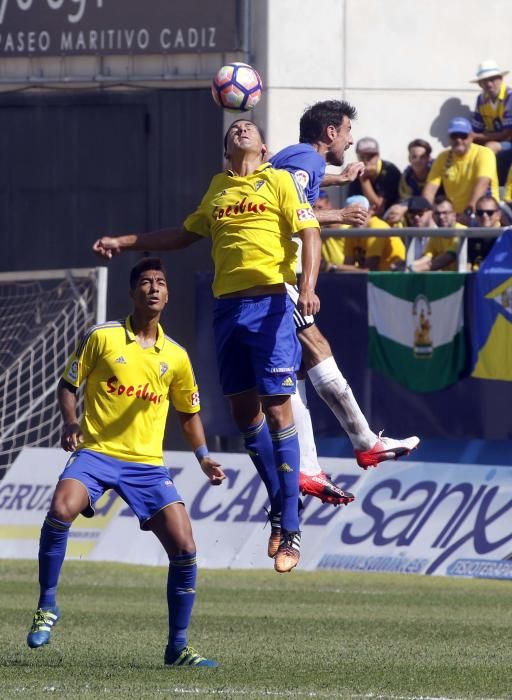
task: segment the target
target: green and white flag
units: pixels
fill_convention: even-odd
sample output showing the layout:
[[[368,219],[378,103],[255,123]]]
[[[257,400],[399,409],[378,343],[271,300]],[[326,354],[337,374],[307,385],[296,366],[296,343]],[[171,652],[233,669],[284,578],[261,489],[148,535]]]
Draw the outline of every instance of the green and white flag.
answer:
[[[465,274],[445,272],[435,273],[385,273],[368,273],[369,346],[368,350],[369,366],[414,391],[427,392],[440,390],[456,382],[465,366],[465,342],[463,328],[463,299]]]

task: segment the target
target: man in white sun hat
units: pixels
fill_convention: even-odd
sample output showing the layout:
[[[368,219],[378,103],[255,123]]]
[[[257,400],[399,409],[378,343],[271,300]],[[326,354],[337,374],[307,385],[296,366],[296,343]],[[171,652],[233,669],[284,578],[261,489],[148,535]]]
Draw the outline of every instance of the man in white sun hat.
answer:
[[[505,84],[503,77],[508,74],[509,70],[502,70],[494,60],[486,59],[479,64],[475,77],[470,81],[479,84],[481,92],[477,99],[475,109],[472,120],[472,124],[475,135],[474,142],[488,147],[497,155],[501,185],[512,159],[512,89]]]

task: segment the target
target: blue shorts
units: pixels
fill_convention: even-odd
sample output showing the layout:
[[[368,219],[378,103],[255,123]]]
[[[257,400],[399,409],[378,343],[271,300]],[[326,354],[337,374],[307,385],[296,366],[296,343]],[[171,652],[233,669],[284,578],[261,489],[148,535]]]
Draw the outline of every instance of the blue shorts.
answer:
[[[287,294],[276,294],[267,296],[241,297],[216,300],[214,312],[214,329],[218,366],[222,388],[225,395],[233,395],[256,388],[259,395],[289,395],[295,393],[296,373],[301,363],[301,347],[297,339],[293,315],[295,307]]]
[[[166,468],[162,466],[123,461],[94,451],[84,449],[76,452],[70,457],[64,470],[60,476],[59,481],[66,479],[78,480],[86,487],[89,497],[89,506],[81,513],[86,517],[93,517],[95,503],[107,490],[112,489],[129,505],[139,519],[141,529],[148,529],[148,521],[167,505],[174,503],[183,503]]]

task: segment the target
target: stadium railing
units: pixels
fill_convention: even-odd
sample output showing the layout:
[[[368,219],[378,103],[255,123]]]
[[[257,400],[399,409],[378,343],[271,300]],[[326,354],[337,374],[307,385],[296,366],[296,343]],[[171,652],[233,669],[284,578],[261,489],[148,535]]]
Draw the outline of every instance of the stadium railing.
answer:
[[[467,239],[472,238],[483,238],[487,239],[499,237],[505,231],[512,231],[512,226],[497,228],[470,227],[466,229],[446,228],[414,228],[410,227],[396,228],[351,228],[345,229],[339,228],[321,228],[321,234],[322,238],[334,237],[339,238],[370,237],[380,237],[387,238],[391,236],[397,236],[403,239],[406,247],[406,267],[414,263],[414,239],[425,237],[447,238],[456,237],[460,239],[457,254],[458,272],[467,272]]]

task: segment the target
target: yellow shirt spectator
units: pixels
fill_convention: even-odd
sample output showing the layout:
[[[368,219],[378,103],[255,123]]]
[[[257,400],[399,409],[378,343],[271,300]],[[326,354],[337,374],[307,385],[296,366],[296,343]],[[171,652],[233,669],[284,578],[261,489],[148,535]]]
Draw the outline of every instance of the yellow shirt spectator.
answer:
[[[488,148],[472,143],[464,155],[456,155],[451,148],[444,151],[435,159],[427,179],[427,184],[432,184],[438,187],[442,184],[446,195],[452,202],[456,213],[462,214],[467,206],[472,194],[477,178],[486,177],[490,179],[492,196],[499,200],[498,179],[495,154]]]
[[[378,258],[377,268],[370,268],[379,271],[390,271],[392,263],[399,261],[405,261],[406,252],[404,243],[398,236],[390,236],[388,237],[368,237],[366,244],[366,260],[373,258]],[[390,227],[386,222],[376,216],[372,216],[368,223],[368,228],[377,228],[381,229]]]

